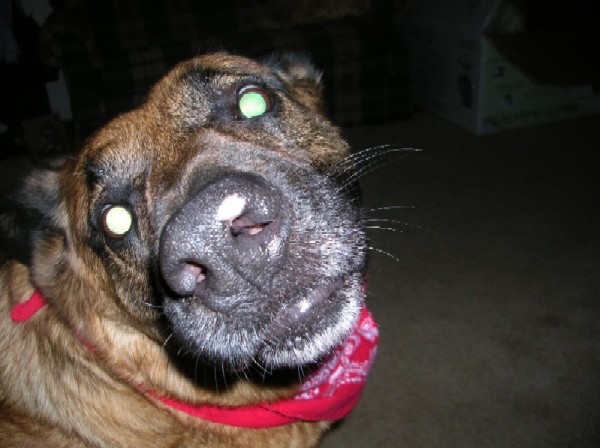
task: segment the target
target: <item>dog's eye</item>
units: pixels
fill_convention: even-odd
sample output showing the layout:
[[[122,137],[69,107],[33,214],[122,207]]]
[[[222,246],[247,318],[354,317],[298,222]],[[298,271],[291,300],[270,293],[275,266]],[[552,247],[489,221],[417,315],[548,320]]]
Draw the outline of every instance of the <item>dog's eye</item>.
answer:
[[[117,239],[123,238],[128,233],[132,226],[133,222],[133,217],[131,211],[123,205],[112,205],[105,208],[102,215],[102,227],[107,236]]]
[[[261,116],[270,110],[272,106],[272,100],[268,92],[259,86],[254,84],[247,84],[239,90],[237,98],[239,110],[243,117],[248,119]]]

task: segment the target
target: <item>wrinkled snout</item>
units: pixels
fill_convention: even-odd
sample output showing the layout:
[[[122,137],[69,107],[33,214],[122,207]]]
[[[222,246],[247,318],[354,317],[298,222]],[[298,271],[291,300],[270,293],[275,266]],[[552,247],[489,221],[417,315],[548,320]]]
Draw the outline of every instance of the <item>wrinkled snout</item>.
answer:
[[[244,292],[268,289],[272,277],[280,267],[286,241],[286,209],[281,193],[260,177],[245,173],[232,173],[223,176],[203,187],[181,206],[168,221],[162,233],[160,243],[160,268],[165,282],[175,295],[181,297],[193,297],[214,311],[225,312],[234,308],[250,296]]]

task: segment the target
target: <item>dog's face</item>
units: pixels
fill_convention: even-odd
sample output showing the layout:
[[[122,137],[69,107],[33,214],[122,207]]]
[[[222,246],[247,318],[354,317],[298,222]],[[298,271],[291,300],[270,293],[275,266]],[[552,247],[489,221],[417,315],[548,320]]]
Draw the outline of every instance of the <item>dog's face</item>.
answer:
[[[36,237],[33,266],[36,282],[78,327],[86,327],[85,316],[95,312],[119,326],[139,330],[160,344],[168,344],[209,362],[241,369],[255,362],[271,367],[304,365],[316,361],[341,342],[354,325],[362,304],[365,237],[357,204],[350,194],[352,178],[345,168],[348,147],[322,113],[318,77],[312,67],[295,58],[270,59],[265,65],[223,54],[196,58],[177,67],[152,90],[143,106],[112,121],[88,142],[81,153],[57,174],[36,181],[47,193],[42,212],[48,218]],[[76,287],[83,294],[94,295],[78,304],[61,304],[66,290]]]

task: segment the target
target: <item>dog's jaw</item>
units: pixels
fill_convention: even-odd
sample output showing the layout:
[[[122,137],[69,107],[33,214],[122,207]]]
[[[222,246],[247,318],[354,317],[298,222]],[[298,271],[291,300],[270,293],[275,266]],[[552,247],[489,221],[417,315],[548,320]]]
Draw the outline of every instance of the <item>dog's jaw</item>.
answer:
[[[339,280],[320,286],[306,297],[302,298],[291,305],[282,309],[268,328],[264,340],[268,342],[262,346],[259,356],[267,365],[276,366],[293,366],[316,362],[340,343],[354,327],[364,301],[362,284],[363,280],[361,274],[353,274],[344,281]],[[312,329],[314,321],[321,321],[319,330]]]
[[[205,362],[213,363],[232,370],[242,370],[254,364],[266,369],[302,366],[318,362],[343,341],[353,328],[364,302],[363,297],[362,274],[357,273],[344,280],[339,280],[327,285],[317,287],[306,295],[288,299],[271,313],[256,312],[255,307],[240,306],[234,313],[226,315],[210,310],[194,299],[166,300],[165,313],[175,323],[174,327],[180,343],[197,356],[204,358]],[[265,297],[265,309],[268,303]]]

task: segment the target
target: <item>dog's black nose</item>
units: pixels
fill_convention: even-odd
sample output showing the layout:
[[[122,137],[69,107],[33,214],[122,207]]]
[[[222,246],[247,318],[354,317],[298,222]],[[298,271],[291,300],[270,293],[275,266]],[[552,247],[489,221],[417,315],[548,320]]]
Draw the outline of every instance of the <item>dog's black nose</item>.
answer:
[[[168,221],[161,235],[160,248],[160,269],[168,286],[177,296],[197,298],[214,311],[226,311],[247,300],[248,296],[256,297],[256,289],[268,289],[272,275],[278,270],[285,245],[285,216],[281,193],[261,178],[245,173],[236,173],[226,175],[208,184],[181,206]]]

